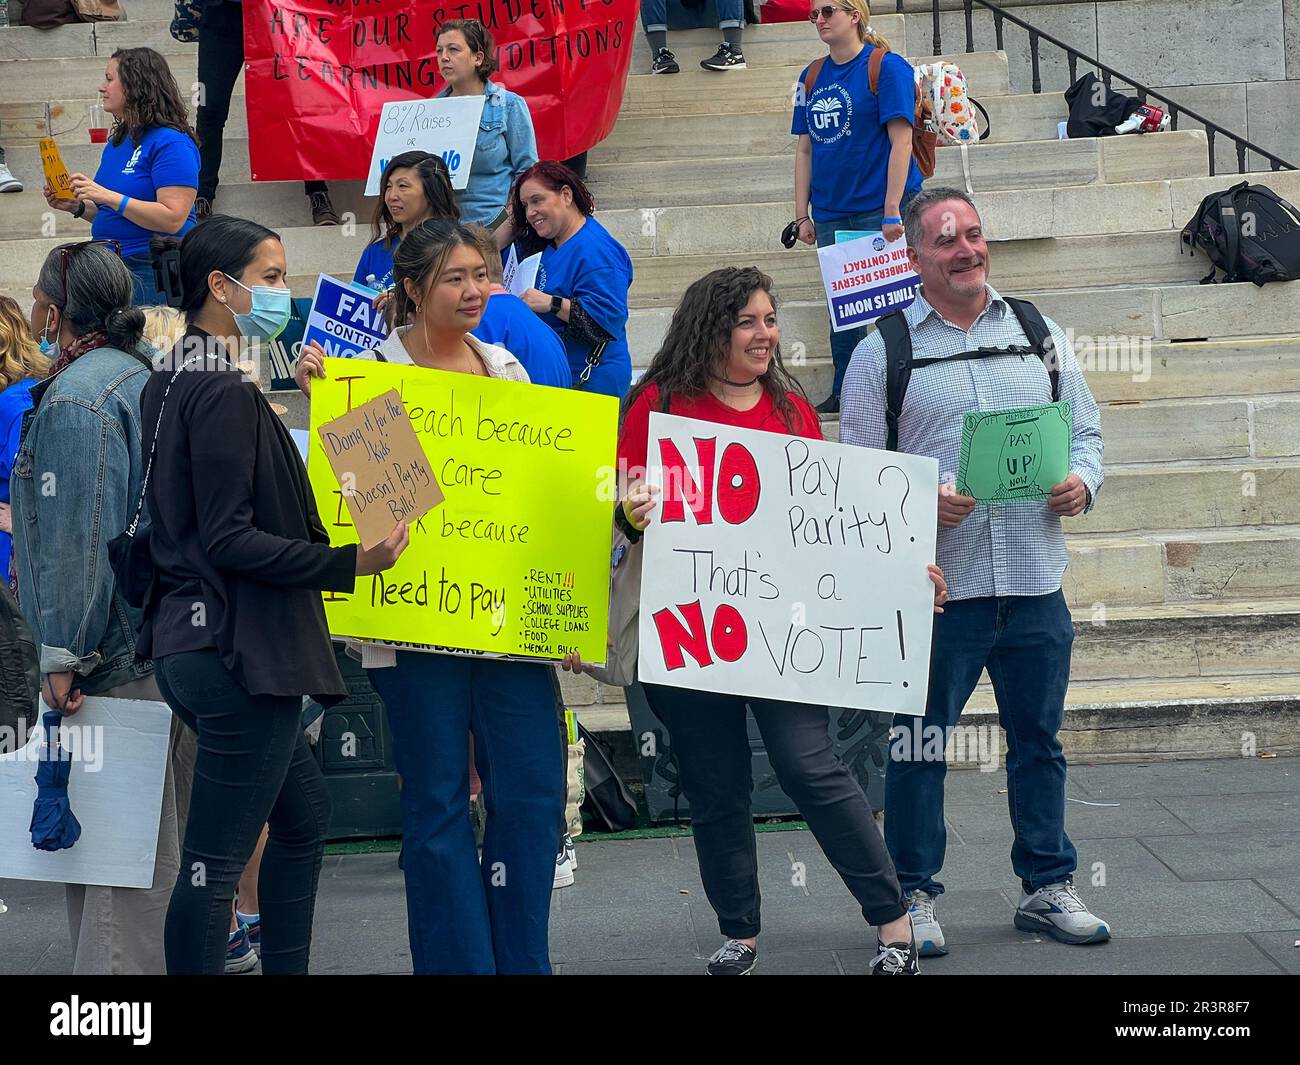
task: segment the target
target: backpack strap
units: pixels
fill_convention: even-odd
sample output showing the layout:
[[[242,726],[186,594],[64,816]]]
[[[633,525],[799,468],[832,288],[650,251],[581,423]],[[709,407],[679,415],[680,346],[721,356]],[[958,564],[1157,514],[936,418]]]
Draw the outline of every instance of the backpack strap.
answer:
[[[909,326],[902,310],[897,309],[877,319],[876,326],[885,346],[886,380],[886,421],[887,431],[886,450],[897,451],[898,443],[898,424],[904,398],[909,384],[913,366],[913,351]]]
[[[1040,312],[1032,303],[1018,298],[1004,297],[1006,303],[1010,306],[1035,353],[1042,361],[1049,375],[1051,387],[1052,402],[1058,402],[1060,398],[1060,360],[1050,330]]]
[[[805,104],[810,99],[817,79],[826,61],[827,56],[821,56],[814,60],[807,69],[803,83]]]
[[[874,46],[868,62],[868,83],[870,91],[873,95],[878,95],[879,77],[884,58],[890,49],[879,46]]]
[[[1235,204],[1236,193],[1246,186],[1242,183],[1218,195],[1215,202],[1218,207],[1226,245],[1225,281],[1232,282],[1236,280],[1237,268],[1240,258],[1240,220]]]

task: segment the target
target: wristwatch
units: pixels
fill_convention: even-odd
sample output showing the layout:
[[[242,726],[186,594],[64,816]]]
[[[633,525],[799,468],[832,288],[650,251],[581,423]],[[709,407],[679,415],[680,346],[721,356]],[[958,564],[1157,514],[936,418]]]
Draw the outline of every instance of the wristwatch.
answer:
[[[84,216],[86,209],[86,201],[83,200],[78,202],[78,206],[71,212],[73,217],[79,219]]]
[[[562,309],[563,301],[563,297],[556,295],[552,295],[550,298],[550,308],[551,312],[558,315]]]

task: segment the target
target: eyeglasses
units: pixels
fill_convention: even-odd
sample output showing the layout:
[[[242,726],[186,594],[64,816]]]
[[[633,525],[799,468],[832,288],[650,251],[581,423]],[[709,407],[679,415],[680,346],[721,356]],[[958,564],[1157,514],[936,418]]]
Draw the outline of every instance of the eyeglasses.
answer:
[[[86,241],[67,245],[60,248],[61,278],[66,287],[67,270],[74,256],[83,249],[95,245],[110,247],[116,255],[121,259],[121,248],[120,241],[113,239],[99,239]]]
[[[843,7],[826,5],[812,10],[809,15],[809,22],[815,24],[819,17],[828,21],[836,11],[845,10]]]

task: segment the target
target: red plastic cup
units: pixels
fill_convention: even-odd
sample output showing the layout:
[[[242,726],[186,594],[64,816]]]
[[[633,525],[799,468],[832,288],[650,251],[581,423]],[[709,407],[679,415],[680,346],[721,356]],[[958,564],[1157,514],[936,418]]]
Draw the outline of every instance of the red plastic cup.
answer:
[[[108,139],[109,128],[89,128],[89,134],[91,143],[106,143]]]

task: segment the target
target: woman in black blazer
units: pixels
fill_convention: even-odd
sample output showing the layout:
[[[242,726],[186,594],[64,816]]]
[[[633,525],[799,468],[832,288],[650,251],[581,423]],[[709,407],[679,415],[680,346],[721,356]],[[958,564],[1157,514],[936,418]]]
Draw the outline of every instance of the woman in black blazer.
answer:
[[[266,822],[270,830],[259,879],[264,973],[306,973],[308,965],[315,895],[330,812],[323,776],[305,742],[299,718],[304,693],[329,706],[347,695],[326,628],[321,591],[352,591],[355,577],[389,569],[408,542],[404,523],[374,550],[329,546],[293,439],[254,384],[236,366],[243,338],[254,346],[279,334],[290,315],[284,250],[276,234],[252,221],[215,216],[168,253],[177,259],[187,331],[146,386],[141,401],[145,440],[155,442],[147,489],[155,577],[146,608],[141,652],[155,658],[159,687],[174,712],[199,735],[195,779],[179,877],[168,910],[165,941],[168,974],[223,972],[233,891]]]

